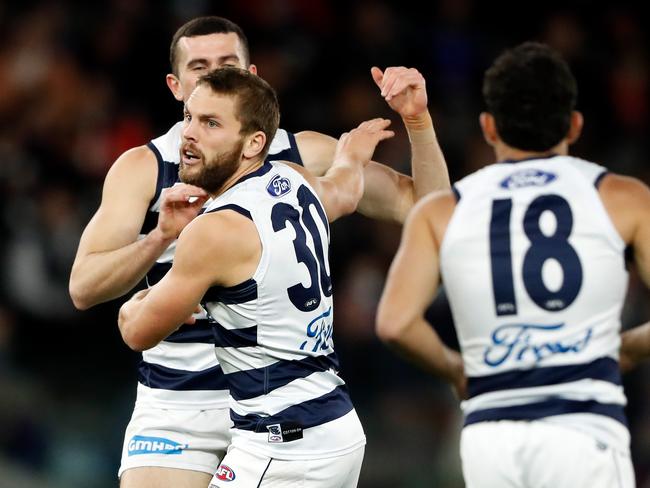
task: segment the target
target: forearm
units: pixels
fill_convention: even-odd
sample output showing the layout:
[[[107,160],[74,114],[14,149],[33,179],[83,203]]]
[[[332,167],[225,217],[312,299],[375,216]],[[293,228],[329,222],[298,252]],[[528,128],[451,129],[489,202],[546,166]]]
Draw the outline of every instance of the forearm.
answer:
[[[364,173],[364,186],[363,195],[357,207],[358,212],[369,218],[398,223],[404,222],[409,210],[413,207],[414,201],[413,179],[374,162],[370,162]]]
[[[419,116],[407,117],[403,119],[409,138],[411,146],[411,161],[415,201],[434,191],[449,188],[450,184],[448,171],[444,156],[438,142],[429,112],[427,111]]]
[[[393,332],[379,334],[381,339],[390,347],[406,359],[415,364],[432,375],[440,377],[453,384],[457,384],[459,380],[459,374],[462,374],[462,364],[458,353],[448,348],[440,339],[438,335],[428,322],[423,318],[417,318],[405,327],[397,334]]]
[[[327,172],[324,177],[331,182],[331,188],[330,192],[336,192],[336,197],[341,215],[346,215],[355,211],[364,191],[364,180],[363,171],[360,165],[343,163],[342,164],[336,163]]]
[[[622,371],[625,372],[632,370],[642,361],[650,356],[650,321],[637,327],[628,330],[621,334],[620,362]]]
[[[116,250],[90,253],[76,260],[71,273],[69,288],[73,302],[77,308],[83,310],[93,306],[122,296],[134,288],[144,277],[148,271],[173,240],[165,238],[155,229],[144,238]]]
[[[140,291],[136,294],[128,301],[121,306],[118,316],[118,326],[122,337],[125,343],[132,349],[136,351],[143,351],[155,346],[169,334],[174,330],[170,326],[169,330],[163,327],[162,321],[147,321],[146,312],[145,298],[150,289]]]

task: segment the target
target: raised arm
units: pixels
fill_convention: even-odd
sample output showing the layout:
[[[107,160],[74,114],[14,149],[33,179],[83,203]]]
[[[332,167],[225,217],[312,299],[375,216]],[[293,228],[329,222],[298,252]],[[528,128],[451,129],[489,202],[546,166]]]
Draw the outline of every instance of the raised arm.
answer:
[[[453,384],[460,396],[464,396],[464,377],[461,357],[458,353],[445,346],[433,328],[424,317],[425,311],[434,298],[439,283],[439,242],[429,216],[433,213],[450,213],[453,208],[453,198],[449,195],[436,195],[434,199],[428,198],[418,204],[408,218],[404,228],[400,247],[392,264],[379,305],[376,322],[376,330],[380,339],[399,353],[431,374],[442,377]]]
[[[122,296],[133,288],[144,276],[156,260],[179,234],[181,229],[196,215],[207,198],[203,190],[185,185],[179,185],[163,192],[158,225],[142,239],[138,238],[148,207],[156,191],[157,165],[155,155],[145,145],[125,152],[112,166],[105,179],[100,207],[90,221],[82,235],[70,276],[69,289],[74,305],[80,309],[86,309],[97,304]],[[188,200],[189,195],[199,196],[198,200],[190,204]]]
[[[378,67],[372,67],[371,72],[373,79],[381,91],[381,95],[393,110],[399,114],[402,119],[408,134],[411,148],[411,161],[414,191],[414,202],[433,191],[446,189],[450,187],[448,171],[444,157],[438,143],[430,114],[427,107],[428,101],[425,78],[415,68],[389,67],[383,73]]]
[[[367,217],[403,223],[414,202],[432,190],[449,188],[449,179],[446,164],[435,135],[427,107],[427,99],[424,78],[415,70],[403,68],[388,68],[384,74],[377,68],[372,68],[372,75],[380,89],[385,85],[387,90],[384,96],[393,110],[399,113],[405,123],[411,143],[411,158],[413,178],[402,174],[385,165],[372,161],[366,167],[364,171],[365,186],[363,196],[359,203],[357,210]],[[336,145],[336,139],[317,132],[305,131],[296,134],[296,139],[305,167],[313,174],[319,176],[325,173],[333,161]],[[386,83],[382,82],[386,76]]]
[[[354,212],[364,192],[364,169],[367,165],[377,145],[380,141],[395,135],[392,131],[386,130],[390,123],[388,119],[374,119],[362,123],[355,129],[343,134],[339,140],[332,158],[332,163],[323,176],[318,177],[314,176],[304,168],[294,164],[291,165],[308,180],[317,193],[324,207],[329,220],[331,222],[344,215]]]

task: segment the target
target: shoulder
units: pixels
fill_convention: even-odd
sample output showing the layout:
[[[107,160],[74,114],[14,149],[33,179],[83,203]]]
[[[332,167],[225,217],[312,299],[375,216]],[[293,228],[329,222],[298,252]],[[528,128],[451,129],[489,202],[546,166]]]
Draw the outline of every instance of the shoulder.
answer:
[[[414,207],[407,218],[407,224],[427,225],[438,242],[441,242],[442,238],[456,206],[456,197],[451,189],[445,189],[431,193],[420,200]]]
[[[113,189],[118,189],[122,191],[132,189],[142,192],[150,198],[155,194],[158,169],[157,159],[155,155],[148,147],[143,145],[128,150],[118,157],[107,173],[104,185],[104,190],[109,191]]]
[[[157,173],[157,158],[153,151],[145,145],[127,150],[117,158],[109,170],[109,174],[120,173],[130,174],[133,177],[141,177],[150,174],[155,177]]]
[[[607,212],[625,242],[629,243],[637,228],[642,224],[650,220],[650,188],[638,178],[609,173],[601,179],[598,189],[599,194]]]
[[[456,197],[452,189],[445,189],[430,193],[424,197],[414,206],[413,213],[417,213],[425,215],[436,215],[454,212],[453,211],[456,205]]]
[[[328,135],[313,131],[303,131],[295,134],[296,144],[301,155],[303,164],[311,174],[318,175],[322,175],[327,171],[333,160],[337,143],[337,139]]]
[[[637,178],[611,173],[606,173],[599,183],[598,190],[600,195],[604,202],[623,207],[629,210],[636,208],[646,208],[650,207],[650,189],[647,185]]]

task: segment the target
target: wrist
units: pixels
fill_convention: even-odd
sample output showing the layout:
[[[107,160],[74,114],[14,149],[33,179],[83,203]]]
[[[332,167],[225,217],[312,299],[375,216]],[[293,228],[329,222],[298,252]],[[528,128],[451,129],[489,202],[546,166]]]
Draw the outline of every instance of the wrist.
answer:
[[[170,236],[164,233],[159,227],[155,227],[154,229],[147,234],[147,238],[151,243],[160,248],[164,250],[177,238],[174,236]]]
[[[412,116],[407,116],[402,118],[408,134],[409,140],[412,144],[431,144],[436,142],[436,138],[431,117],[428,111],[426,111],[420,114]]]

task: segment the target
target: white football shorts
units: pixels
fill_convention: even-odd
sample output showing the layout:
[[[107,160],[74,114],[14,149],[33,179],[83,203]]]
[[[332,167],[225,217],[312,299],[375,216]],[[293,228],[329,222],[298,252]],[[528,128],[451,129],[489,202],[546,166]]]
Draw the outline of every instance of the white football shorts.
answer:
[[[466,488],[498,487],[503,488],[635,488],[634,472],[629,453],[620,451],[580,431],[564,426],[542,421],[497,421],[472,424],[463,429],[461,437],[461,456]]]
[[[280,487],[303,488],[355,488],[358,482],[365,448],[363,446],[347,454],[335,457],[311,460],[281,460],[247,452],[235,447],[231,447],[211,480],[209,488],[249,488],[253,487],[262,488]]]
[[[230,443],[230,430],[231,424],[229,408],[201,410],[183,410],[156,408],[142,404],[136,404],[132,417],[126,429],[119,476],[126,470],[139,467],[161,467],[191,470],[214,474],[225,454]]]

